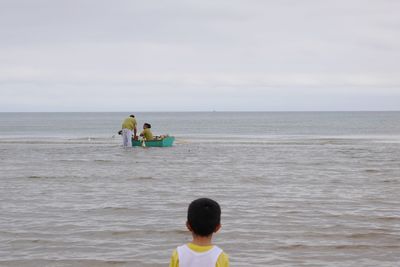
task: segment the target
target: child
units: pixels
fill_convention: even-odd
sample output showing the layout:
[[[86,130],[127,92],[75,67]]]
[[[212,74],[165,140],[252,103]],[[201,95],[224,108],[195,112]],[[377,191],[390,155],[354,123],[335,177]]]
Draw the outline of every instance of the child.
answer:
[[[153,140],[153,135],[150,129],[151,129],[151,125],[148,123],[144,123],[143,128],[144,129],[141,133],[140,136],[144,137],[146,139],[144,140],[150,141],[148,140]]]
[[[186,226],[192,234],[193,239],[191,243],[180,246],[173,252],[169,267],[229,267],[229,261],[228,257],[219,247],[212,245],[212,236],[221,228],[220,219],[221,212],[219,204],[213,200],[206,198],[202,198],[195,200],[189,205]]]

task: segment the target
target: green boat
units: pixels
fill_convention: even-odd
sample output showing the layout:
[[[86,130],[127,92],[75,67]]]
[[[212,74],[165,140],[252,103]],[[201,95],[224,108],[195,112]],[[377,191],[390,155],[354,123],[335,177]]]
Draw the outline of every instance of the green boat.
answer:
[[[162,138],[150,140],[149,141],[137,140],[132,139],[132,145],[133,147],[137,146],[154,147],[170,147],[172,146],[175,139],[175,137],[171,136],[167,136]]]

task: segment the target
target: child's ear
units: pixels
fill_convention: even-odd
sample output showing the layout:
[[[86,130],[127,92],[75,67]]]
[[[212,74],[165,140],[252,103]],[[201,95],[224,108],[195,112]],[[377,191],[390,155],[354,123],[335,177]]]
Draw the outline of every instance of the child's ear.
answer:
[[[217,233],[220,229],[222,226],[221,224],[218,224],[215,229],[214,232],[215,233]]]
[[[192,228],[187,220],[186,225],[187,229],[191,232],[193,232]]]

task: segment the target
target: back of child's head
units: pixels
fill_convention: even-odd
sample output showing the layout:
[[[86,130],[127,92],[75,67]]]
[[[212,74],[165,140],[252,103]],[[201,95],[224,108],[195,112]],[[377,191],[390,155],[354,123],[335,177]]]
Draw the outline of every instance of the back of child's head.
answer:
[[[145,128],[151,128],[151,124],[147,123],[144,123]]]
[[[214,233],[218,225],[220,225],[221,210],[219,204],[215,201],[211,199],[205,198],[201,198],[196,200],[195,200],[189,205],[188,212],[187,220],[190,227],[194,234],[201,236],[208,236]]]

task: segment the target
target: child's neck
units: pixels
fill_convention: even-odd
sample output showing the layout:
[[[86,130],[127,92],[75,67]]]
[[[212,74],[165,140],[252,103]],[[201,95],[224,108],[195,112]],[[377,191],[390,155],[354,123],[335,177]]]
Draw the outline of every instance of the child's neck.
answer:
[[[212,245],[212,235],[204,237],[205,236],[201,236],[193,235],[193,238],[192,243],[199,246],[208,246]]]

